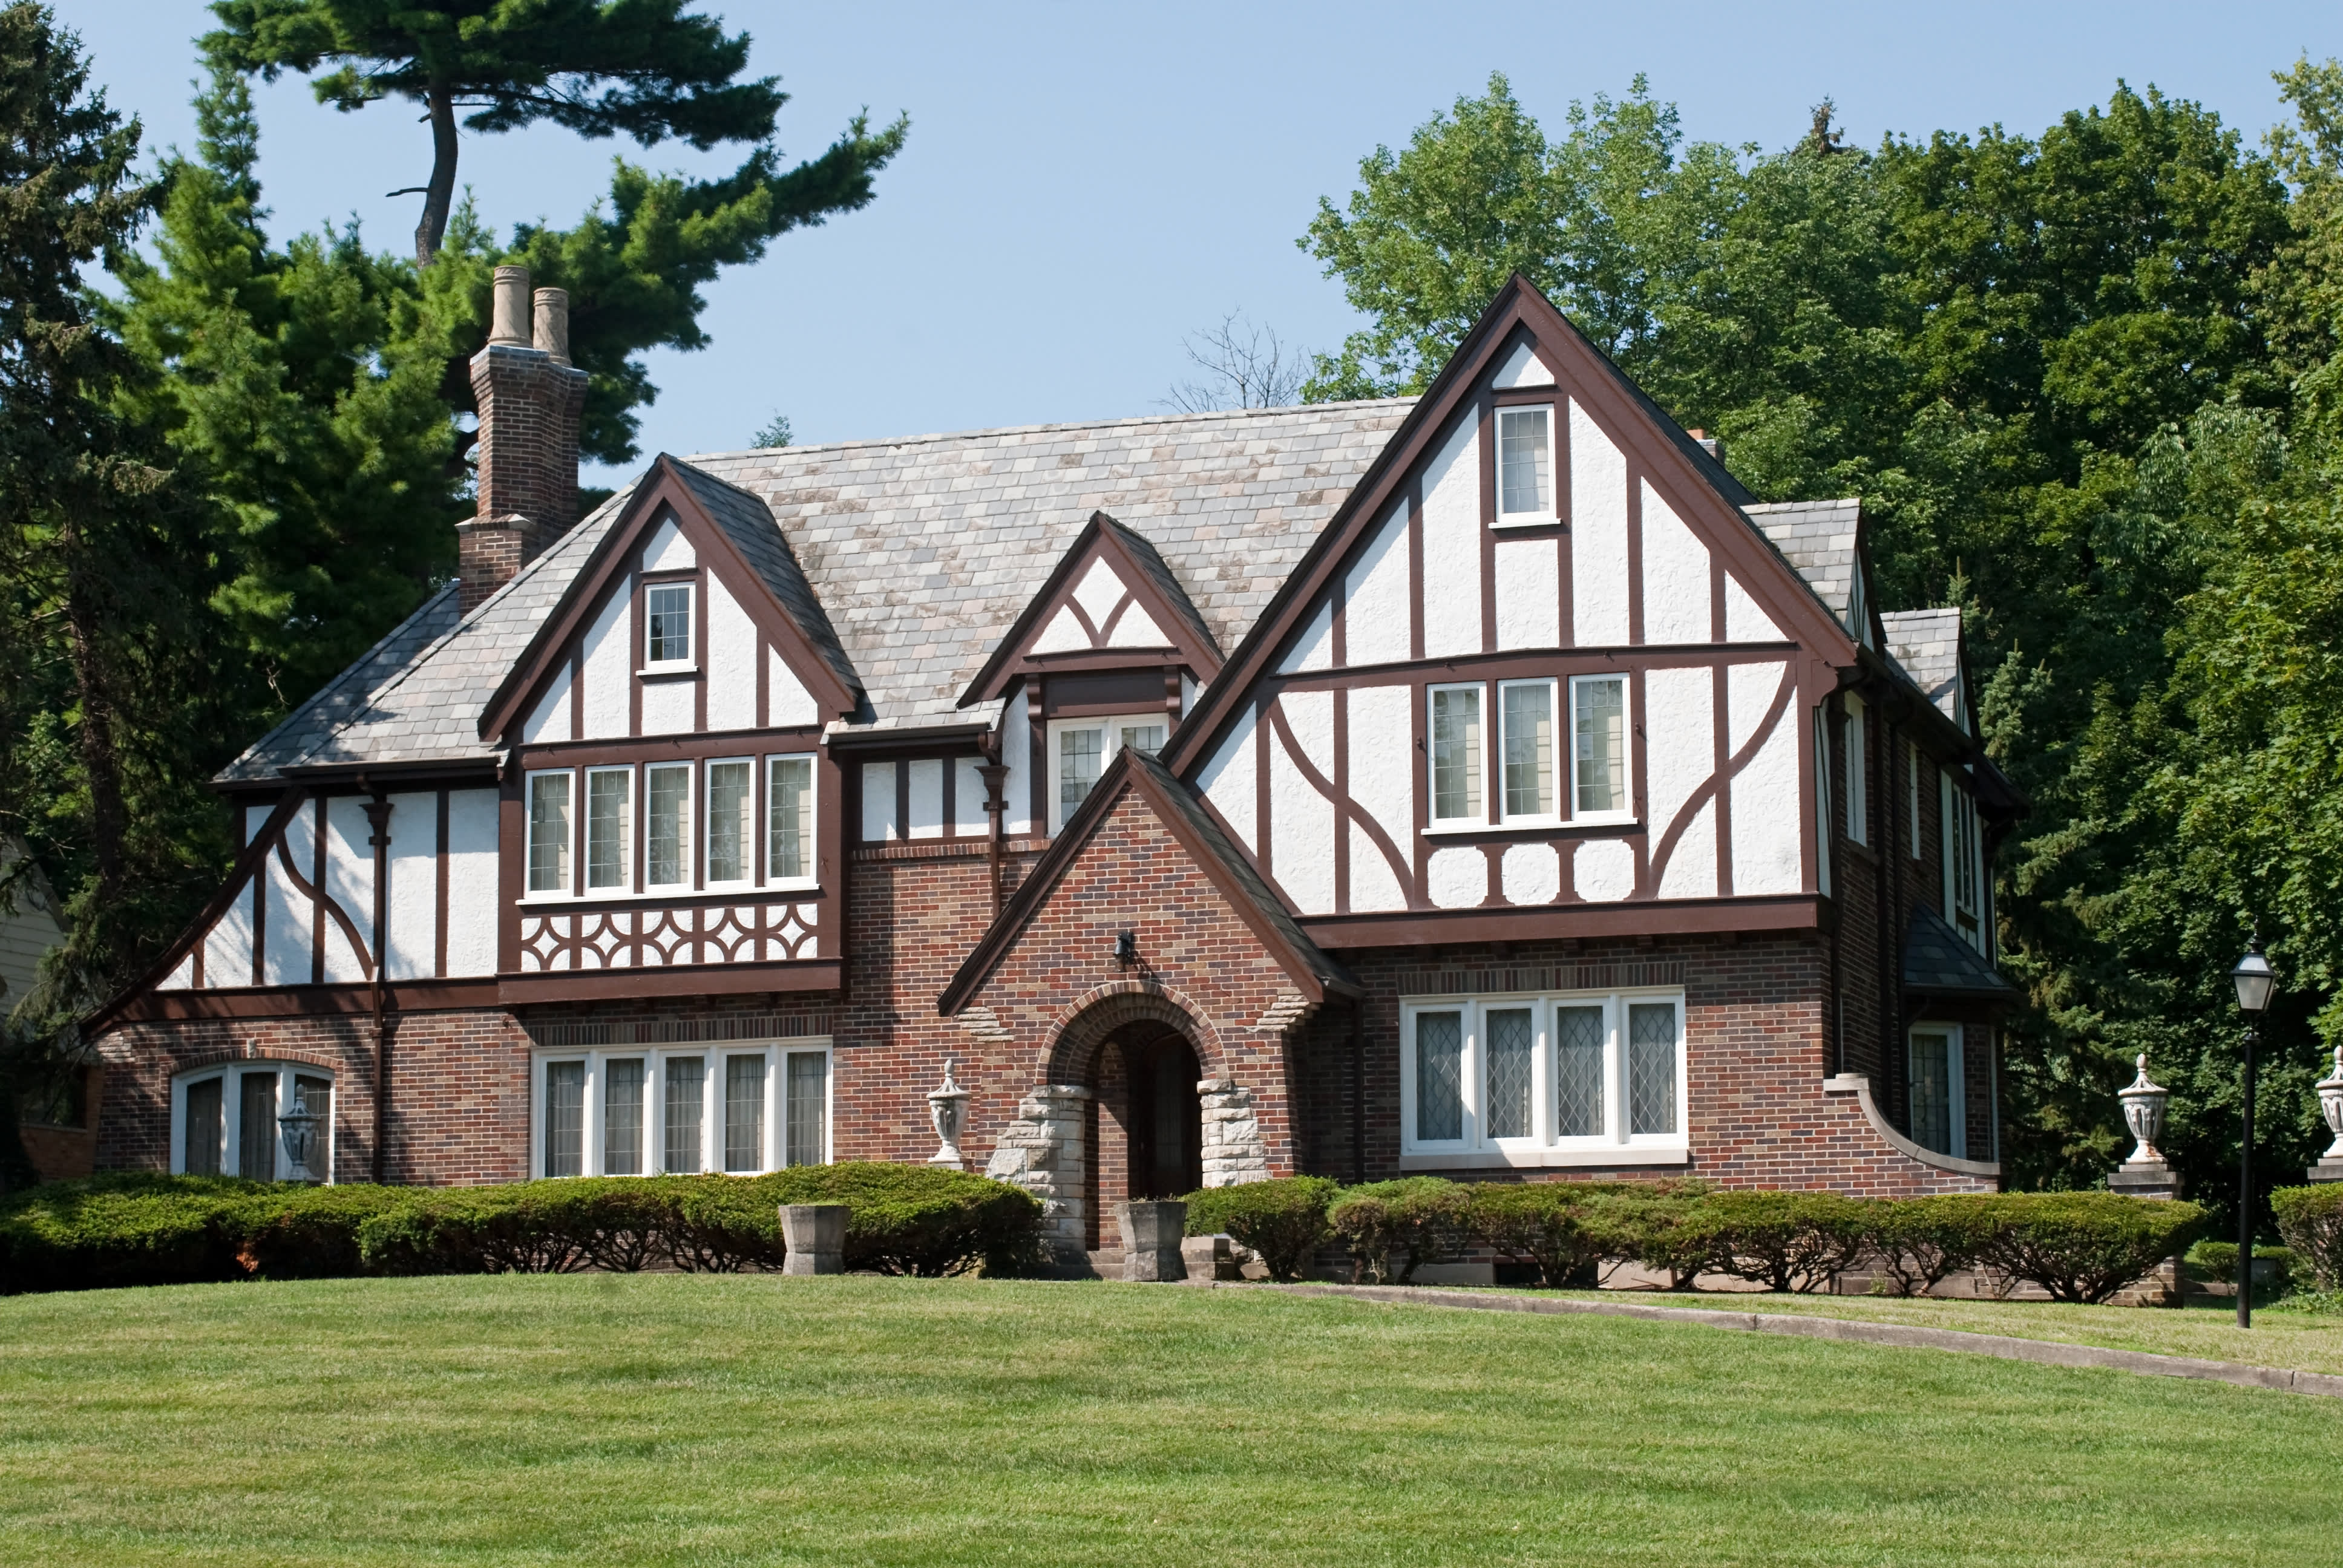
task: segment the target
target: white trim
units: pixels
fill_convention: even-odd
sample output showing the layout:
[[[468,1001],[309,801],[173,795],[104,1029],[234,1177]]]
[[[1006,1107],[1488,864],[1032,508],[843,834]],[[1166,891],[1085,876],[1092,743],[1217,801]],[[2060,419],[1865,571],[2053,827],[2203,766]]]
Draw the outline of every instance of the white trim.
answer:
[[[1172,717],[1161,709],[1137,712],[1062,718],[1048,720],[1045,755],[1050,829],[1052,836],[1061,831],[1071,812],[1063,806],[1061,778],[1061,738],[1066,732],[1094,729],[1102,732],[1098,771],[1101,778],[1122,745],[1121,732],[1124,728],[1155,728],[1162,730],[1164,738],[1156,749],[1168,743],[1172,727]]]
[[[1846,779],[1845,822],[1847,839],[1855,844],[1869,844],[1869,805],[1867,783],[1866,708],[1859,694],[1849,692],[1845,698],[1846,712],[1842,732],[1842,769]]]
[[[758,1057],[764,1061],[762,1129],[757,1169],[730,1173],[743,1175],[769,1173],[791,1162],[788,1127],[787,1073],[791,1056],[815,1053],[822,1058],[824,1081],[818,1149],[796,1163],[830,1163],[833,1141],[835,1076],[830,1036],[778,1040],[716,1041],[533,1050],[530,1059],[528,1170],[532,1179],[549,1179],[550,1161],[546,1126],[547,1069],[557,1063],[576,1063],[584,1067],[578,1174],[599,1175],[608,1170],[607,1068],[613,1061],[639,1060],[643,1063],[642,1103],[635,1174],[664,1174],[668,1060],[701,1060],[699,1169],[688,1174],[723,1171],[726,1060],[734,1057]]]
[[[643,585],[643,665],[638,675],[660,675],[697,673],[697,584],[696,580],[649,582]],[[680,590],[685,596],[683,640],[686,651],[680,658],[657,659],[651,657],[653,628],[652,595],[656,594]]]
[[[1426,753],[1426,831],[1489,828],[1489,798],[1491,758],[1489,700],[1486,682],[1429,683],[1424,689]],[[1470,691],[1475,696],[1473,721],[1478,756],[1478,798],[1468,800],[1468,811],[1459,815],[1441,816],[1436,769],[1439,756],[1438,695],[1453,691]]]
[[[174,1175],[186,1174],[186,1098],[189,1088],[211,1081],[220,1081],[222,1101],[217,1174],[239,1176],[238,1161],[242,1126],[242,1081],[249,1075],[272,1072],[277,1076],[276,1113],[280,1119],[294,1109],[297,1078],[321,1079],[328,1085],[328,1108],[319,1129],[323,1144],[307,1163],[309,1179],[328,1185],[334,1181],[335,1132],[338,1118],[339,1084],[336,1070],[306,1061],[262,1057],[236,1059],[216,1062],[174,1075],[170,1084],[168,1170]],[[281,1131],[274,1141],[274,1181],[294,1180],[291,1163]]]
[[[1946,1041],[1947,1102],[1947,1148],[1930,1151],[1955,1160],[1967,1160],[1965,1052],[1965,1031],[1961,1023],[1926,1020],[1913,1024],[1906,1031],[1906,1084],[1917,1084],[1916,1050],[1918,1038],[1923,1035],[1943,1037]],[[1916,1117],[1912,1131],[1913,1141],[1925,1148],[1931,1147],[1919,1139]]]
[[[1835,827],[1830,747],[1828,743],[1828,703],[1813,709],[1812,721],[1814,729],[1809,759],[1815,773],[1815,824],[1817,834],[1815,851],[1816,891],[1825,897],[1833,895],[1833,870],[1831,851]]]
[[[1495,795],[1501,827],[1560,826],[1564,819],[1559,809],[1561,791],[1572,782],[1573,769],[1563,758],[1566,727],[1560,709],[1563,694],[1556,679],[1548,678],[1498,680],[1495,707],[1497,773]],[[1549,758],[1547,784],[1548,809],[1542,812],[1512,813],[1505,779],[1507,728],[1506,693],[1513,689],[1533,687],[1544,689],[1546,694]]]
[[[1688,1014],[1681,988],[1641,989],[1407,999],[1401,1007],[1401,1151],[1403,1159],[1429,1161],[1410,1168],[1460,1168],[1472,1165],[1599,1165],[1630,1163],[1679,1163],[1689,1157]],[[1674,1128],[1667,1132],[1638,1133],[1630,1131],[1628,1098],[1629,1009],[1636,1003],[1664,1002],[1674,1009]],[[1559,1135],[1557,1010],[1591,1005],[1602,1009],[1604,1037],[1604,1101],[1601,1130],[1593,1135]],[[1486,1132],[1489,1107],[1489,1014],[1521,1010],[1533,1012],[1532,1124],[1527,1136],[1498,1138]],[[1461,1052],[1459,1138],[1447,1140],[1418,1138],[1418,1031],[1423,1016],[1458,1014]]]

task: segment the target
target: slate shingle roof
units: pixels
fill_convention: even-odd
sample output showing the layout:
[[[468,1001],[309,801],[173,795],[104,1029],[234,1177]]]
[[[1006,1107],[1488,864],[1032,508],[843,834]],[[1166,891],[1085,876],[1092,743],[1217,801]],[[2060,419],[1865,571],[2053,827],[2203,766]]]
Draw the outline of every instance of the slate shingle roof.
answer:
[[[2005,998],[2016,996],[2016,990],[1931,908],[1924,904],[1916,909],[1908,928],[1904,952],[1903,984],[1907,990],[1930,993]]]
[[[759,503],[779,525],[779,541],[748,557],[810,632],[822,627],[850,681],[867,693],[871,729],[967,722],[984,714],[956,708],[960,692],[1094,511],[1106,510],[1142,540],[1220,648],[1235,646],[1413,405],[1408,398],[1279,409],[1161,417],[701,456],[679,464],[711,513],[735,539],[756,537]],[[458,625],[450,588],[224,771],[223,779],[256,780],[305,764],[478,759],[494,754],[476,733],[480,713],[625,504],[621,490]]]
[[[1880,618],[1890,653],[1925,696],[1948,718],[1966,728],[1966,717],[1960,709],[1959,670],[1961,612],[1956,608],[1883,612]]]
[[[820,600],[762,499],[685,462],[676,464],[683,482],[765,582],[841,681],[851,690],[861,686]]]
[[[1222,652],[1198,609],[1159,552],[1145,537],[1121,525],[1118,519],[1108,520],[1136,562],[1172,606],[1181,612],[1191,631],[1207,647]]]
[[[1856,559],[1857,526],[1862,507],[1858,498],[1830,500],[1745,505],[1743,510],[1851,634],[1862,636],[1849,617]]]

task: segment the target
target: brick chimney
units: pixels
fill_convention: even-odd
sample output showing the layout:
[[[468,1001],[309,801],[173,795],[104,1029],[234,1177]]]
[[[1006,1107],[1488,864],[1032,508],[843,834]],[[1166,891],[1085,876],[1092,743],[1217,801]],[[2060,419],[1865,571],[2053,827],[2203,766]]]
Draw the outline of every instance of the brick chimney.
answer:
[[[467,615],[577,520],[579,420],[588,377],[569,364],[566,290],[537,289],[532,301],[528,269],[512,265],[495,269],[492,327],[488,342],[469,362],[478,418],[476,460],[477,511],[474,520],[458,525],[461,608]]]

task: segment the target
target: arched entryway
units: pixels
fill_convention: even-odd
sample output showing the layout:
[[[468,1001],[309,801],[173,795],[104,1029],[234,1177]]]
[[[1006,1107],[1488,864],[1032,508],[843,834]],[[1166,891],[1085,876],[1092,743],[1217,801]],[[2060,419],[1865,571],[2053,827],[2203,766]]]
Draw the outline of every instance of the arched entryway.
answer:
[[[1127,1200],[1177,1197],[1202,1185],[1202,1121],[1198,1084],[1203,1074],[1198,1051],[1182,1030],[1158,1020],[1143,1019],[1123,1023],[1100,1040],[1083,1085],[1093,1091],[1088,1119],[1089,1246],[1093,1249],[1120,1245],[1112,1212],[1115,1203]]]

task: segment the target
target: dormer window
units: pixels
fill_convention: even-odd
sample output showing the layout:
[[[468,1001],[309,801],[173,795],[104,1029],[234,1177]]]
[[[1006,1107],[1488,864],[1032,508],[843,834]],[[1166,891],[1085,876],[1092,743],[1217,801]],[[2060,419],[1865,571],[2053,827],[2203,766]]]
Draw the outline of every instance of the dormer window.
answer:
[[[1151,756],[1161,750],[1167,735],[1168,722],[1161,714],[1059,720],[1051,726],[1051,747],[1055,787],[1053,831],[1061,829],[1088,798],[1117,750],[1127,748]]]
[[[689,668],[692,662],[693,587],[689,583],[653,584],[645,589],[646,638],[646,667],[653,670]]]
[[[1552,407],[1546,407],[1501,409],[1498,413],[1499,492],[1497,519],[1500,525],[1552,522],[1555,520],[1553,473]]]

